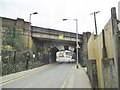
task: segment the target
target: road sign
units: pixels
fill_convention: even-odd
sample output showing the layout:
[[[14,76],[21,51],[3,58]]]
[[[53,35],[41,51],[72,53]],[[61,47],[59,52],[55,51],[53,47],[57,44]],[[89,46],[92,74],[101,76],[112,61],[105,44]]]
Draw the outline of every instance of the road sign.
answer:
[[[64,35],[63,34],[59,34],[59,40],[64,40]]]

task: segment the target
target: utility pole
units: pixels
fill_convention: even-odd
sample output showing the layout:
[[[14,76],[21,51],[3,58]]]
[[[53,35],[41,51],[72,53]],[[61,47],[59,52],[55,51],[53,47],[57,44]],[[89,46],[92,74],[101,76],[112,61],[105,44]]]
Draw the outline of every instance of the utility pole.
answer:
[[[96,37],[97,35],[97,27],[96,18],[96,14],[101,12],[99,11],[95,12],[90,14],[90,15],[94,14],[94,19],[95,27]]]

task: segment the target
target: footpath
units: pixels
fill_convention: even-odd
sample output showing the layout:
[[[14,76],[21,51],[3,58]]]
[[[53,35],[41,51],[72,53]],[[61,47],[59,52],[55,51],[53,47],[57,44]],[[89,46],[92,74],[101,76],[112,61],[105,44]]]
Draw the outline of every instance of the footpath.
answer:
[[[88,77],[86,72],[86,68],[83,68],[79,65],[77,69],[75,64],[75,67],[72,68],[70,75],[65,84],[63,87],[64,88],[87,88],[88,90],[92,90],[91,84]]]

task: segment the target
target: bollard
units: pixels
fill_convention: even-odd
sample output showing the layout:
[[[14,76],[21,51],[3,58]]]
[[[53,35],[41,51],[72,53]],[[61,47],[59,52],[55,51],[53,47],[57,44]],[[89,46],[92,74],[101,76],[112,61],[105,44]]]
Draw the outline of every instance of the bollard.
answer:
[[[79,67],[77,63],[76,65],[76,69],[80,68]]]

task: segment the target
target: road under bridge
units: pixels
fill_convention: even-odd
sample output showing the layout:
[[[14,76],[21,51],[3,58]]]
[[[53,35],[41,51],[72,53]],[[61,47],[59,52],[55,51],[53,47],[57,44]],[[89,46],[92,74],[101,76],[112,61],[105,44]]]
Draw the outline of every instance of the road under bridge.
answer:
[[[89,88],[90,90],[91,86],[91,85],[87,75],[84,69],[80,66],[79,65],[79,69],[76,69],[75,64],[68,63],[64,63],[60,64],[55,63],[53,64],[46,65],[41,67],[26,71],[25,73],[25,71],[17,73],[11,75],[5,76],[1,79],[3,79],[2,82],[2,86],[3,90],[5,89],[3,88],[12,88],[12,90],[15,90],[15,88],[62,88],[60,89],[65,88]]]

